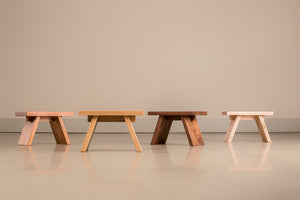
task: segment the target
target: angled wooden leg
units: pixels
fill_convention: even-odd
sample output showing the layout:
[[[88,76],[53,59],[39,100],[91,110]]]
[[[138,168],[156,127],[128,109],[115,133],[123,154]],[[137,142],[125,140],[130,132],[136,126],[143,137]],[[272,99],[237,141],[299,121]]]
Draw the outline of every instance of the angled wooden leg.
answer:
[[[242,116],[236,116],[233,120],[232,119],[228,130],[226,134],[224,142],[229,143],[231,143],[235,133],[238,125],[240,121],[241,117]]]
[[[267,129],[267,127],[265,123],[264,117],[262,116],[257,116],[257,118],[255,120],[260,133],[261,137],[263,141],[264,142],[271,143],[271,139],[269,133]]]
[[[155,130],[152,138],[151,145],[160,144],[165,144],[167,140],[168,135],[171,127],[172,123],[173,120],[168,120],[163,116],[159,116],[159,118],[157,122]]]
[[[70,141],[65,127],[63,122],[62,117],[54,117],[49,121],[57,144],[65,144],[69,145],[70,143]]]
[[[189,117],[191,116],[182,116],[181,118],[185,129],[186,135],[187,135],[190,146],[196,146],[203,145],[205,144],[200,131],[197,121],[195,116]]]
[[[82,152],[86,152],[88,150],[93,134],[97,124],[98,116],[93,116],[91,120],[89,128],[87,132],[82,146],[80,151]]]
[[[32,143],[37,127],[40,120],[40,117],[36,117],[32,119],[27,118],[24,125],[18,144],[21,145],[25,145],[30,146]]]
[[[124,116],[124,119],[126,123],[128,128],[133,142],[137,152],[141,152],[142,150],[137,137],[133,126],[132,124],[129,116]]]

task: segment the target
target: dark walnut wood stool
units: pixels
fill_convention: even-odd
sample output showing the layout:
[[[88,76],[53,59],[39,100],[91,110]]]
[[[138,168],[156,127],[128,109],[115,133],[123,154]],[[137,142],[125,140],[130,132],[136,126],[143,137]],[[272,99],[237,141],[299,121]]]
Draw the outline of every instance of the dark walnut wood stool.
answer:
[[[97,124],[97,122],[126,122],[130,134],[137,152],[141,152],[142,150],[137,137],[133,126],[131,122],[135,122],[136,116],[137,115],[143,115],[143,111],[79,111],[79,115],[81,115],[88,116],[88,120],[90,123],[90,125],[85,138],[83,144],[81,148],[81,152],[85,152],[88,151],[89,146],[95,129]]]
[[[225,111],[227,112],[222,112],[222,115],[227,115],[231,121],[230,125],[226,134],[224,142],[229,143],[231,143],[235,133],[240,120],[253,120],[255,121],[263,141],[264,142],[270,143],[271,141],[267,127],[265,123],[265,116],[269,116],[275,114],[272,112],[256,112],[238,111]]]
[[[63,117],[69,116],[69,117],[73,116],[73,112],[37,112],[31,111],[29,112],[17,112],[16,111],[15,116],[24,116],[26,117],[26,121],[21,134],[18,144],[20,145],[24,145],[28,146],[32,145],[32,142],[36,132],[36,130],[40,121],[48,121],[50,124],[57,144],[70,144],[69,138],[65,127],[62,118]]]
[[[152,138],[151,145],[160,144],[165,144],[172,124],[173,120],[181,120],[183,123],[185,130],[190,146],[194,146],[203,145],[205,144],[203,139],[196,119],[196,115],[207,115],[207,111],[150,111],[149,110],[148,115],[159,115],[159,118],[157,122],[153,137]]]

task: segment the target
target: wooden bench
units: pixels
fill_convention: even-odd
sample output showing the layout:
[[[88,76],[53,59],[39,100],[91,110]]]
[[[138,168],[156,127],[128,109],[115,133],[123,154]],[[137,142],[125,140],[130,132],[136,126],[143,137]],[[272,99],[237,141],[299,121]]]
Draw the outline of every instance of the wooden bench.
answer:
[[[57,144],[70,144],[69,138],[65,127],[63,122],[62,117],[69,116],[73,116],[73,112],[37,112],[31,111],[29,112],[17,112],[16,111],[15,116],[25,116],[26,118],[25,124],[22,131],[18,144],[20,145],[24,145],[28,146],[32,145],[32,142],[36,132],[36,130],[40,121],[48,121],[50,124]]]
[[[137,115],[143,115],[143,111],[79,111],[79,115],[81,115],[88,116],[88,120],[90,123],[90,125],[85,137],[83,144],[81,148],[81,152],[86,152],[88,149],[95,129],[97,124],[97,122],[126,122],[130,134],[137,152],[141,152],[142,150],[137,137],[133,126],[131,122],[135,122],[136,116]]]
[[[225,111],[227,112],[222,112],[222,115],[227,115],[231,121],[231,122],[224,141],[228,143],[231,143],[235,133],[240,120],[253,120],[255,121],[263,141],[264,142],[270,143],[271,139],[268,132],[267,127],[265,123],[265,116],[269,116],[275,114],[272,112],[254,112],[236,111]]]
[[[183,123],[185,130],[190,146],[194,146],[203,145],[205,144],[203,139],[197,122],[196,115],[207,115],[207,111],[150,111],[149,110],[148,115],[159,115],[159,116],[154,133],[152,138],[151,145],[160,144],[165,144],[173,121],[176,120],[181,120]]]

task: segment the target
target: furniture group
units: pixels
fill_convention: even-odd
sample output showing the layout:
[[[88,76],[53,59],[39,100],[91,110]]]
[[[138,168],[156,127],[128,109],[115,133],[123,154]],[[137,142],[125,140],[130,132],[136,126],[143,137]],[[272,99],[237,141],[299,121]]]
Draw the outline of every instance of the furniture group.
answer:
[[[205,144],[200,131],[197,121],[196,116],[203,116],[207,115],[207,111],[149,111],[147,115],[158,115],[158,119],[150,145],[165,144],[173,121],[176,120],[182,121],[190,146],[196,146]],[[18,144],[30,146],[31,145],[37,128],[40,121],[47,121],[49,122],[57,144],[70,144],[70,142],[62,117],[69,117],[73,116],[73,112],[35,112],[32,111],[28,112],[16,112],[15,115],[25,117],[26,119]],[[87,116],[87,119],[90,124],[88,129],[80,151],[84,152],[88,151],[93,135],[95,129],[98,122],[125,122],[127,126],[134,145],[137,152],[141,152],[142,150],[134,129],[132,122],[136,122],[136,115],[143,115],[143,111],[79,111],[79,116]],[[271,140],[265,122],[265,116],[273,115],[273,112],[257,112],[235,111],[222,112],[222,115],[227,115],[231,121],[224,141],[227,143],[231,143],[238,125],[241,120],[254,120],[256,123],[263,142],[271,143]]]

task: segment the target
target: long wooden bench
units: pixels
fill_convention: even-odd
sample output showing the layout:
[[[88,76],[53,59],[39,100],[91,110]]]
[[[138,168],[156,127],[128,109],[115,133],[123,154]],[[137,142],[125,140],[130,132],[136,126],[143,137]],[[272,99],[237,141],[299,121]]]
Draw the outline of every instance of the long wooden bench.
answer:
[[[228,116],[231,121],[230,125],[226,134],[225,139],[224,141],[227,143],[231,143],[235,134],[237,128],[240,121],[241,120],[253,120],[255,121],[263,141],[264,142],[270,143],[271,141],[267,127],[265,123],[265,116],[270,116],[274,114],[273,112],[256,112],[238,111],[226,111],[221,113],[224,115]]]
[[[150,111],[149,110],[148,115],[159,115],[159,116],[154,133],[152,138],[151,145],[160,144],[165,144],[173,121],[176,120],[181,120],[183,123],[185,130],[190,146],[204,145],[205,144],[203,139],[197,122],[196,115],[207,115],[207,111]]]
[[[97,122],[126,122],[128,129],[137,152],[141,152],[142,150],[135,132],[132,122],[135,122],[136,118],[136,115],[143,115],[143,111],[79,111],[79,115],[84,116],[88,116],[88,120],[90,123],[90,125],[85,137],[83,144],[81,148],[81,152],[85,152],[88,151],[89,146],[95,129],[97,124]]]
[[[40,121],[48,121],[50,124],[57,144],[70,144],[70,141],[65,127],[62,118],[63,117],[69,116],[69,117],[73,116],[73,112],[40,112],[30,111],[28,112],[17,112],[16,111],[15,116],[21,116],[26,117],[26,120],[18,143],[20,145],[25,145],[29,146],[32,145],[32,142],[36,132],[36,130]]]

